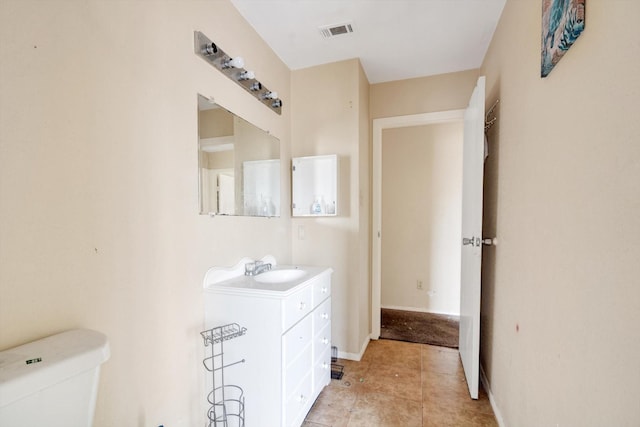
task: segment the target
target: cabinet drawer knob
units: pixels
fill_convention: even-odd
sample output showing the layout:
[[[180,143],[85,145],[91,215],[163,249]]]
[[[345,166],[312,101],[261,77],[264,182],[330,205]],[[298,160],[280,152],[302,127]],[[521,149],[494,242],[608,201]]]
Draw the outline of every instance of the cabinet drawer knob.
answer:
[[[299,310],[304,310],[306,306],[306,303],[304,302],[300,302],[299,305]]]
[[[327,368],[328,370],[329,364],[325,362],[322,364],[322,368],[326,370]]]
[[[323,338],[322,341],[323,344],[328,344],[329,340],[327,338]]]
[[[322,294],[323,293],[327,293],[328,292],[328,288],[325,286],[324,285],[321,289]]]
[[[306,396],[302,394],[298,397],[298,401],[300,402],[304,402],[306,400]]]
[[[328,319],[329,317],[328,313],[322,313],[321,316],[322,319]]]

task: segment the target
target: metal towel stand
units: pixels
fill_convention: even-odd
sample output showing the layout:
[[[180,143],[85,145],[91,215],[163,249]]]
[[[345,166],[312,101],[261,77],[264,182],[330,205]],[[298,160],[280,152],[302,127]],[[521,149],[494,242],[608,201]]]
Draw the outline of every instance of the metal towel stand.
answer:
[[[201,332],[205,346],[212,346],[209,355],[203,359],[203,366],[211,373],[212,383],[212,388],[207,397],[210,406],[207,412],[209,422],[207,427],[245,427],[245,401],[243,389],[236,385],[226,385],[224,378],[224,369],[245,362],[245,359],[224,365],[224,342],[241,336],[246,333],[246,328],[239,326],[236,322]]]

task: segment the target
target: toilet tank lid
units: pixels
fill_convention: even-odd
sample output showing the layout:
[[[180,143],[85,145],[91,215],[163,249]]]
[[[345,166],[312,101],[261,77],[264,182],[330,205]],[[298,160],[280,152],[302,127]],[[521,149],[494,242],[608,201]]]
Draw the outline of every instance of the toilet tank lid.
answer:
[[[0,352],[0,408],[24,397],[86,371],[92,370],[107,360],[111,356],[107,337],[99,332],[86,329],[75,329],[51,336]]]

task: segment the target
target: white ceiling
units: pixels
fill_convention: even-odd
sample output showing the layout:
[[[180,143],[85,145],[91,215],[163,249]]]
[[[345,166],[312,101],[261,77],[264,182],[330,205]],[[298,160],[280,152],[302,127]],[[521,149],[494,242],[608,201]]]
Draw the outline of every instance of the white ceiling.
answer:
[[[294,70],[359,57],[370,84],[466,70],[480,67],[506,0],[231,0],[238,10],[290,69]],[[354,33],[324,39],[318,27],[348,22],[353,23]]]

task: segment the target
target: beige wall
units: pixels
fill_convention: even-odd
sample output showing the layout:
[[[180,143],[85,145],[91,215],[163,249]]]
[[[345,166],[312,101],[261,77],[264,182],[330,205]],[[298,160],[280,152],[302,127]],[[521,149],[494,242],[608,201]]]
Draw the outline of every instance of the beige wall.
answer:
[[[368,126],[367,82],[358,60],[354,59],[292,72],[292,157],[332,154],[337,154],[339,164],[337,217],[317,218],[294,218],[292,222],[292,247],[293,259],[295,263],[326,265],[334,268],[332,295],[332,313],[333,317],[332,340],[341,352],[357,354],[368,339],[369,323],[368,237],[369,233],[368,214],[369,177]]]
[[[227,111],[221,108],[198,111],[198,126],[199,136],[201,139],[235,135],[234,134],[234,116]]]
[[[640,34],[633,25],[620,25],[640,15],[640,2],[620,0],[586,2],[586,30],[545,80],[540,78],[541,2],[508,1],[481,71],[487,76],[487,105],[500,98],[498,121],[489,134],[490,154],[485,171],[485,232],[498,235],[498,247],[484,249],[482,323],[482,363],[506,426],[637,426],[640,419],[639,391],[640,317],[640,245],[640,122],[638,118],[638,96],[640,92]]]
[[[226,151],[223,151],[212,153],[203,152],[202,156],[204,160],[202,165],[208,169],[231,169],[235,170],[234,159],[234,150],[230,150]]]
[[[382,228],[381,303],[381,307],[423,311],[458,315],[460,302],[460,262],[462,175],[462,148],[463,126],[462,121],[421,126],[385,129],[382,134]],[[418,289],[417,281],[422,281],[422,289]]]
[[[370,111],[371,119],[408,115],[421,113],[445,111],[466,108],[478,78],[478,69],[453,73],[382,83],[371,85],[370,92]]]
[[[110,339],[112,358],[103,366],[95,426],[203,426],[203,369],[200,360],[205,351],[198,333],[203,329],[202,279],[209,266],[235,264],[241,256],[259,257],[271,253],[286,263],[291,257],[291,223],[287,215],[278,219],[198,216],[197,92],[214,98],[220,104],[281,138],[283,159],[290,155],[290,72],[227,1],[174,1],[136,2],[8,0],[0,2],[0,272],[0,349],[6,348],[70,328],[85,327],[103,331]],[[241,54],[267,87],[277,90],[284,101],[283,116],[276,115],[193,53],[193,30],[201,30],[228,52]],[[285,165],[282,188],[289,188]],[[289,206],[289,196],[285,191],[282,206]]]

